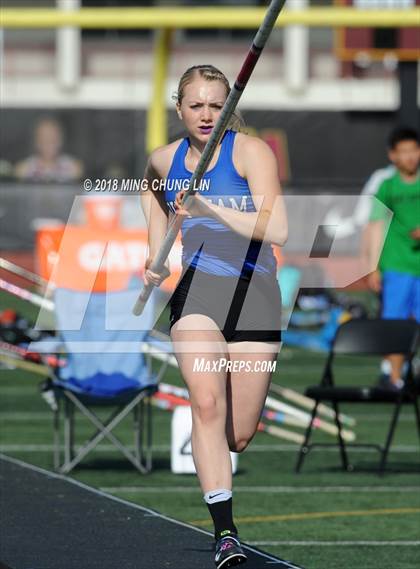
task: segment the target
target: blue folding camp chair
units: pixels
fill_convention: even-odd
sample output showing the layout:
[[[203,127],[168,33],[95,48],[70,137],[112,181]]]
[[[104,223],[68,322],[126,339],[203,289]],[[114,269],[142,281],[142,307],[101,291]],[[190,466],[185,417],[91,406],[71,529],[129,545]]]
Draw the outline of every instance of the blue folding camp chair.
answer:
[[[139,283],[133,289],[107,293],[87,293],[64,289],[59,289],[55,292],[56,326],[64,346],[66,361],[64,367],[57,367],[54,374],[53,387],[57,402],[54,421],[54,465],[56,470],[62,473],[68,473],[78,464],[106,437],[141,473],[148,473],[152,467],[152,423],[151,396],[158,390],[157,385],[168,365],[163,361],[157,374],[152,374],[150,356],[142,354],[142,346],[154,323],[155,304],[153,294],[141,317],[134,317],[131,312],[139,290]],[[91,438],[75,451],[75,409],[80,411],[96,428]],[[112,432],[132,410],[134,415],[134,451],[125,445]],[[108,420],[102,421],[92,409],[96,407],[114,407]],[[60,428],[62,407],[64,407],[64,439],[62,444]],[[63,445],[64,449],[63,461],[61,449]]]

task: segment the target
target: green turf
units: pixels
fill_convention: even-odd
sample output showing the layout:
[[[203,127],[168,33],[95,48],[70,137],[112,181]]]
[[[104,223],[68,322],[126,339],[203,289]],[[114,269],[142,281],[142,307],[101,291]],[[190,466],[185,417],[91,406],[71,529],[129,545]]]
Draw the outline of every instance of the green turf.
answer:
[[[239,469],[235,479],[235,512],[243,539],[252,542],[271,544],[258,547],[300,564],[307,569],[414,569],[419,566],[420,544],[420,463],[413,411],[405,407],[390,456],[389,473],[380,478],[375,472],[378,456],[375,452],[352,451],[351,456],[356,469],[353,474],[340,471],[338,453],[334,451],[314,451],[307,460],[302,475],[294,474],[293,469],[296,458],[296,447],[262,433],[257,434],[248,451],[239,457]],[[170,471],[170,413],[154,409],[154,471],[146,476],[140,475],[116,452],[101,448],[94,452],[72,475],[77,479],[184,521],[198,523],[209,530],[208,516],[195,476],[173,475]],[[52,415],[39,395],[38,384],[41,378],[26,372],[0,370],[0,449],[7,454],[52,470]],[[325,356],[297,350],[284,349],[281,353],[274,382],[303,391],[306,386],[318,380]],[[391,408],[383,405],[373,406],[356,405],[341,409],[358,419],[357,432],[358,442],[383,442],[390,419]],[[345,358],[340,368],[346,380],[362,384],[373,380],[377,372],[377,361]],[[86,422],[82,420],[77,425],[77,441],[82,442],[91,432]],[[126,442],[132,441],[129,421],[116,432]],[[170,371],[165,380],[182,385],[178,372]],[[375,542],[381,545],[333,545],[349,541]],[[417,545],[391,545],[395,542],[417,542]],[[315,440],[330,441],[317,432]],[[301,542],[318,542],[313,546]],[[276,546],[272,542],[288,542]],[[329,542],[329,546],[318,543]],[[20,310],[24,305],[18,302]]]

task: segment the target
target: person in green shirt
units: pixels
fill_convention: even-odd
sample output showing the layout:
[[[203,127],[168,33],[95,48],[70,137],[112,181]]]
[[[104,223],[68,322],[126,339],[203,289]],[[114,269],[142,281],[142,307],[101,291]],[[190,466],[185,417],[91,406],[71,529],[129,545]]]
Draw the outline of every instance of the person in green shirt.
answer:
[[[420,324],[420,178],[419,174],[420,154],[419,135],[414,129],[398,128],[391,134],[389,142],[389,158],[397,168],[395,174],[384,181],[379,188],[371,213],[368,231],[369,240],[368,249],[368,262],[372,267],[379,257],[378,268],[368,276],[368,282],[371,289],[382,294],[382,319],[402,319],[415,318]],[[403,384],[402,378],[403,356],[396,353],[388,356],[391,368],[389,388],[400,389]],[[393,215],[386,233],[387,220]]]

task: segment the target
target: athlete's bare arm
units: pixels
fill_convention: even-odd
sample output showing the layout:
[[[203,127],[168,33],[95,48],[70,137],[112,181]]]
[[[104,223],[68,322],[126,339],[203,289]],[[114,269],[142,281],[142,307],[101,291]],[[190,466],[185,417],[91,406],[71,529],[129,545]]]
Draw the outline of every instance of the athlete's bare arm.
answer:
[[[146,261],[146,268],[147,270],[159,250],[163,241],[167,231],[169,214],[165,199],[164,192],[159,190],[159,186],[152,183],[167,177],[174,153],[180,141],[176,142],[160,148],[156,149],[150,156],[145,170],[144,177],[148,182],[146,191],[142,192],[141,199],[141,203],[148,229],[148,257]],[[169,262],[165,262],[166,270],[160,275],[146,270],[144,279],[146,286],[150,282],[157,286],[169,275]]]
[[[255,206],[259,213],[258,221],[256,225],[257,237],[281,246],[286,242],[288,234],[287,218],[279,177],[277,161],[271,149],[265,142],[258,138],[238,133],[237,138],[238,144],[234,151],[233,161],[239,173],[246,178],[254,199]]]

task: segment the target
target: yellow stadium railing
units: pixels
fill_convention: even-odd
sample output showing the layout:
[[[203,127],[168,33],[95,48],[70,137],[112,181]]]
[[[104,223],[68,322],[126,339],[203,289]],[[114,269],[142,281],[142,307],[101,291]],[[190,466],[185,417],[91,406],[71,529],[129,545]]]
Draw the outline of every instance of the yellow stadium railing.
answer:
[[[265,8],[227,7],[182,7],[176,8],[156,7],[152,8],[84,8],[73,11],[63,11],[45,8],[27,9],[13,9],[5,8],[0,11],[0,27],[9,28],[50,28],[71,26],[85,28],[137,28],[150,29],[173,28],[223,28],[232,29],[257,28],[264,17]],[[314,27],[407,27],[420,26],[420,8],[377,10],[373,9],[365,10],[348,7],[321,7],[295,11],[285,10],[277,20],[276,27],[299,25]]]

